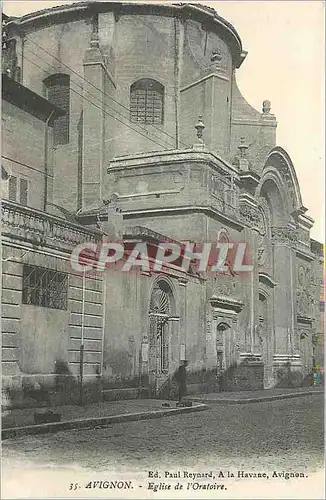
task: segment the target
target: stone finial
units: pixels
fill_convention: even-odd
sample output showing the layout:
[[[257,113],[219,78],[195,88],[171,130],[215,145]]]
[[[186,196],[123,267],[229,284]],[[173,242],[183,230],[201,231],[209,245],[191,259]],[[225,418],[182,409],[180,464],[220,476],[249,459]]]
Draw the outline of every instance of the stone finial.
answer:
[[[247,156],[247,151],[249,146],[247,145],[244,137],[241,137],[240,142],[240,146],[239,144],[238,148],[240,152],[240,157],[242,158],[246,158]]]
[[[239,146],[238,147],[240,153],[236,158],[236,163],[240,170],[245,171],[249,170],[249,161],[247,157],[247,151],[249,147],[247,143],[246,142],[244,137],[241,137]]]
[[[205,128],[205,126],[202,120],[202,115],[199,115],[198,121],[196,125],[195,126],[195,130],[196,128],[197,134],[198,142],[203,144],[204,142],[202,136],[203,138],[203,132]]]
[[[199,115],[198,120],[195,126],[197,139],[196,144],[194,144],[193,148],[198,149],[205,149],[206,147],[204,143],[203,136],[203,132],[205,128],[205,126],[203,122],[202,115]]]
[[[270,114],[271,108],[271,101],[267,100],[264,100],[262,104],[262,113],[265,114]]]

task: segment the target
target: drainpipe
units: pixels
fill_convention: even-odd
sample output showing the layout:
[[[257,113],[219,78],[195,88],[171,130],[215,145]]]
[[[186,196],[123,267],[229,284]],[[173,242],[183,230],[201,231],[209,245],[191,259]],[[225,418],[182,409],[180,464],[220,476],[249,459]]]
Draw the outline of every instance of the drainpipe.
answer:
[[[46,211],[48,198],[48,139],[49,123],[54,113],[54,109],[52,111],[47,119],[45,123],[45,130],[44,151],[44,199],[43,210]]]

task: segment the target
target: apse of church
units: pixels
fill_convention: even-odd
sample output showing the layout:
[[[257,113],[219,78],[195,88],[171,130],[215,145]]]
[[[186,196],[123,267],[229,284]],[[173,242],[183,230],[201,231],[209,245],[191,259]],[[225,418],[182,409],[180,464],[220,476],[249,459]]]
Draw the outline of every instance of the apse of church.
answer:
[[[310,378],[316,357],[315,338],[321,335],[319,317],[322,256],[320,245],[309,238],[313,222],[302,201],[295,168],[287,152],[276,144],[276,118],[267,99],[258,111],[248,104],[237,87],[236,72],[245,71],[245,54],[237,30],[212,9],[194,4],[148,5],[84,2],[50,9],[7,21],[3,84],[3,114],[7,124],[4,131],[5,156],[3,165],[12,179],[3,203],[6,243],[5,294],[18,315],[13,322],[9,315],[5,332],[11,345],[3,344],[6,384],[31,388],[36,380],[47,388],[54,384],[58,363],[66,368],[60,377],[63,400],[75,399],[83,348],[83,369],[93,397],[114,398],[144,396],[174,397],[176,393],[176,373],[181,363],[187,361],[187,392],[243,390],[302,385]],[[157,249],[162,241],[177,245],[186,241],[224,243],[231,248],[245,242],[252,272],[234,272],[231,261],[224,272],[211,275],[183,269],[179,263],[168,262],[163,270],[120,272],[113,269],[98,274],[78,273],[69,268],[69,257],[75,246],[85,241],[96,243],[116,240],[131,248],[140,241]],[[36,298],[48,278],[64,298],[59,304]],[[17,187],[23,177],[30,193],[22,204]],[[41,338],[50,330],[53,340],[40,348]],[[35,111],[36,102],[48,107],[48,116]],[[39,331],[34,335],[31,314],[39,321]],[[38,362],[31,352],[42,354],[43,362]],[[31,106],[21,104],[27,94]],[[19,131],[19,149],[15,139]],[[20,250],[15,244],[23,240]],[[33,125],[34,142],[30,140]]]

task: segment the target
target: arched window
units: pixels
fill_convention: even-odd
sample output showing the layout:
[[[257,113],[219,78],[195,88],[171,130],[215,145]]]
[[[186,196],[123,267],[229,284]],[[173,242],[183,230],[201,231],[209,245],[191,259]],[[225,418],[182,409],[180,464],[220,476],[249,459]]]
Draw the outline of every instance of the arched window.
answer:
[[[164,86],[158,82],[152,79],[141,79],[132,84],[130,88],[130,118],[132,122],[151,124],[162,124],[164,119]]]
[[[44,82],[46,97],[51,103],[57,106],[66,112],[66,114],[58,118],[54,122],[54,145],[63,144],[67,144],[69,141],[69,128],[70,96],[70,79],[69,75],[63,74],[54,74],[45,79]]]

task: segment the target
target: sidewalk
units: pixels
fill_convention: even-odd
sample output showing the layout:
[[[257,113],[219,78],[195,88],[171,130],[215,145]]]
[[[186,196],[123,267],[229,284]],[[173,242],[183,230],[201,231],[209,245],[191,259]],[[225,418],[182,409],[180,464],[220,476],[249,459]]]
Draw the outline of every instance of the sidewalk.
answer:
[[[286,388],[282,389],[268,389],[257,391],[229,392],[221,392],[202,394],[194,394],[191,398],[193,402],[200,402],[210,404],[243,404],[277,400],[299,397],[308,396],[315,394],[320,394],[324,393],[324,388],[320,386],[318,387]]]
[[[81,406],[69,405],[51,408],[47,407],[10,410],[7,415],[2,417],[2,439],[21,436],[20,435],[50,433],[62,430],[81,428],[91,428],[129,421],[157,418],[166,416],[205,410],[208,406],[198,402],[189,407],[176,407],[176,401],[169,401],[149,399],[126,400],[96,403],[86,406]],[[34,424],[34,412],[46,412],[48,410],[52,410],[61,414],[61,421],[41,424]]]

